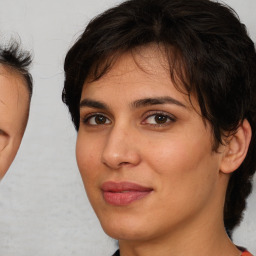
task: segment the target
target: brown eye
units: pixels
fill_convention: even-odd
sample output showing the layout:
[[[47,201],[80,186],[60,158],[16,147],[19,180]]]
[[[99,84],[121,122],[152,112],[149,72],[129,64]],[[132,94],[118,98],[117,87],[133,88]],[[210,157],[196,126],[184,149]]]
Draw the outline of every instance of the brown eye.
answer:
[[[98,124],[105,124],[107,120],[108,119],[104,116],[99,116],[101,115],[95,117],[95,123]]]
[[[99,125],[103,125],[111,123],[111,122],[106,116],[98,114],[95,115],[93,115],[88,117],[84,120],[84,124],[85,123],[89,125],[95,126]]]
[[[158,114],[154,116],[155,122],[158,124],[163,124],[167,122],[168,121],[168,117],[160,114]]]
[[[157,125],[161,126],[162,125],[166,125],[170,123],[175,122],[176,119],[171,115],[163,113],[155,113],[150,115],[142,122],[145,124],[153,125],[157,126]]]

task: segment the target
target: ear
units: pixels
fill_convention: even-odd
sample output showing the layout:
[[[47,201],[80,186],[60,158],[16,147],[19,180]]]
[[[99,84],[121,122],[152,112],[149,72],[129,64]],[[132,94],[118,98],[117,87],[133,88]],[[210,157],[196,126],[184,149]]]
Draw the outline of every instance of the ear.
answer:
[[[221,159],[220,171],[227,174],[227,173],[231,173],[237,169],[242,163],[246,157],[251,139],[252,133],[250,124],[249,124],[248,120],[245,119],[240,125],[237,130],[235,134],[234,134],[228,138],[228,142],[226,146],[224,151],[222,161]]]

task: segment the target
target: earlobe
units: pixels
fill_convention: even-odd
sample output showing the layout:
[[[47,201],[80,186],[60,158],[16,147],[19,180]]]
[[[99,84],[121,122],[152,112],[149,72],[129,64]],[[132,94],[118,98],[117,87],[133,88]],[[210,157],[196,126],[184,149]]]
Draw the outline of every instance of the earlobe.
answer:
[[[223,153],[223,157],[221,162],[220,171],[227,174],[227,173],[231,173],[234,171],[241,165],[245,158],[248,150],[251,139],[251,127],[248,121],[248,120],[245,119],[240,125],[235,134],[234,134],[230,137]]]

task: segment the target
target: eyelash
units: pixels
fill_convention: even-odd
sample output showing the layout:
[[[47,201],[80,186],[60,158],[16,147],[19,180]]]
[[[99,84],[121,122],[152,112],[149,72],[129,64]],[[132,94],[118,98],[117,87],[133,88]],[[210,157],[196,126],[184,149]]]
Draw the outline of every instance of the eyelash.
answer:
[[[176,121],[176,117],[166,112],[160,111],[149,111],[151,112],[147,112],[145,117],[142,122],[143,125],[148,125],[154,127],[162,127],[167,126]],[[91,113],[93,114],[86,115],[82,120],[82,122],[86,125],[91,126],[95,126],[95,127],[103,125],[108,125],[112,123],[111,121],[105,114],[101,113]],[[158,123],[152,124],[145,122],[150,118],[156,118],[156,116],[159,116],[165,118],[164,122],[162,123]],[[91,124],[89,123],[92,118],[103,118],[103,122],[104,120],[107,122],[100,124],[99,122],[97,125],[97,121],[95,120],[94,119],[94,124]]]
[[[146,121],[147,119],[157,117],[155,116],[160,116],[165,118],[166,121],[167,119],[167,121],[163,123],[159,123],[151,124],[148,123],[148,125],[156,127],[162,127],[170,125],[170,123],[172,123],[176,121],[176,117],[172,115],[169,113],[161,111],[151,111],[151,113],[147,113],[147,114],[142,123],[147,124]]]
[[[109,125],[107,124],[111,123],[111,121],[105,114],[99,113],[91,113],[93,114],[86,115],[82,120],[83,123],[89,126],[94,126],[105,125]],[[99,124],[89,124],[89,122],[92,118],[96,118],[97,117],[102,117],[106,119],[107,120],[109,120],[109,123]]]

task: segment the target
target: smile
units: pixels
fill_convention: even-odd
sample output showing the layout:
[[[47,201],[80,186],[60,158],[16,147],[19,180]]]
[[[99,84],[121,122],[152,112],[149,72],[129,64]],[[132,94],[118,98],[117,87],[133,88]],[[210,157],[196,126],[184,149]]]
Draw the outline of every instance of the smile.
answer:
[[[145,187],[134,183],[126,182],[122,182],[118,183],[114,182],[105,182],[101,187],[103,193],[103,197],[106,202],[112,205],[121,206],[129,205],[133,202],[143,198],[150,194],[153,190],[152,188]]]

